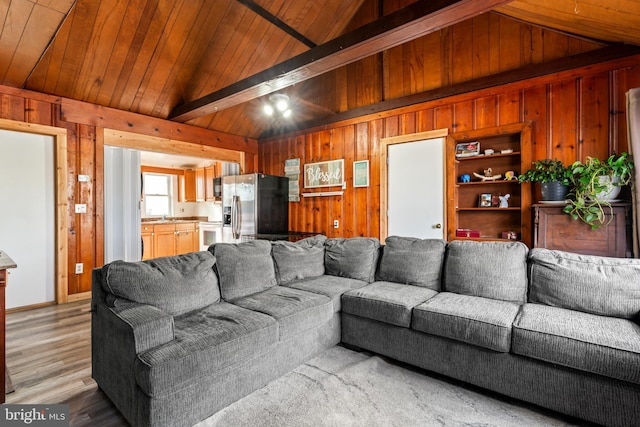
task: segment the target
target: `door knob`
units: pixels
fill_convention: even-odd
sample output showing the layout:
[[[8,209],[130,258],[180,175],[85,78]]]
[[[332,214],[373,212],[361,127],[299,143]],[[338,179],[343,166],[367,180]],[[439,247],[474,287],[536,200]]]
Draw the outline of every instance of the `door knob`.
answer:
[[[439,223],[434,226],[436,229],[441,229],[442,227],[443,226]]]

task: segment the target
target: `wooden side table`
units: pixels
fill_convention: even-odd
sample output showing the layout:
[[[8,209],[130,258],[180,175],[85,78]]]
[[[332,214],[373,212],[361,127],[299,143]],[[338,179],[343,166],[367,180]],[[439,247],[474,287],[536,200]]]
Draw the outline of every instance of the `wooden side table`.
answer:
[[[6,318],[5,295],[5,289],[7,284],[8,270],[9,269],[18,267],[15,263],[7,254],[0,250],[0,378],[2,382],[2,387],[5,391],[5,393],[0,393],[0,403],[5,403],[5,395],[7,392],[14,391],[12,387],[7,388],[7,384],[10,384],[10,380],[7,382],[8,373],[6,369],[6,341],[5,343],[6,335],[5,324]]]
[[[613,212],[613,217],[610,223],[595,230],[580,220],[576,220],[563,212],[564,204],[532,204],[532,212],[534,228],[533,237],[533,247],[561,250],[583,254],[625,258],[632,258],[632,238],[631,229],[632,219],[631,204],[620,202],[611,204]]]

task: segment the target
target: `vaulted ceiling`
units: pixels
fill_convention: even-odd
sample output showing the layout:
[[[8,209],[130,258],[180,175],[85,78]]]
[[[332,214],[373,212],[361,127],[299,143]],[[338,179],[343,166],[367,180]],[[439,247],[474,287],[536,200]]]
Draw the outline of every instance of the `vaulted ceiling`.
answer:
[[[601,45],[624,43],[640,46],[640,2],[633,0],[424,0],[296,0],[0,0],[0,84],[31,90],[156,117],[180,121],[224,132],[255,138],[285,122],[265,118],[261,113],[262,105],[273,91],[288,93],[295,108],[292,122],[304,123],[344,111],[348,105],[337,108],[335,103],[310,102],[305,95],[305,82],[348,64],[483,13],[496,13],[539,26],[594,41]]]

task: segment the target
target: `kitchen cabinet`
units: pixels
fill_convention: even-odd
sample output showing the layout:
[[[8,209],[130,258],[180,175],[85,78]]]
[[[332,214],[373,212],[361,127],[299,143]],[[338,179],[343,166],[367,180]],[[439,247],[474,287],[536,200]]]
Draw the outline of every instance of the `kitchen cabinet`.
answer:
[[[153,246],[154,250],[154,257],[159,257],[172,256],[176,254],[175,235],[175,224],[155,224],[154,227]]]
[[[195,171],[195,201],[205,201],[205,168],[196,168]]]
[[[146,260],[154,258],[154,242],[153,244],[154,229],[153,225],[147,225],[143,224],[141,228],[141,234],[143,249],[143,253],[142,260]]]
[[[196,170],[183,170],[183,174],[178,176],[179,185],[178,192],[178,200],[181,202],[196,202]]]
[[[144,247],[143,260],[160,257],[171,256],[200,250],[199,249],[199,243],[198,222],[192,221],[181,221],[177,222],[170,221],[162,223],[148,224],[143,223],[141,227],[141,231]]]
[[[196,230],[196,222],[192,223],[180,223],[175,225],[175,254],[181,254],[196,251],[199,249],[198,238],[198,234]]]
[[[630,203],[611,203],[612,208],[606,219],[612,219],[609,223],[594,230],[587,224],[579,220],[575,220],[570,216],[563,212],[564,204],[533,204],[532,209],[534,231],[533,246],[537,248],[544,248],[560,250],[583,254],[613,257],[632,257],[632,216]],[[605,207],[606,212],[610,211]]]
[[[505,179],[507,172],[514,172],[516,176],[531,165],[531,123],[521,123],[484,129],[454,133],[448,136],[446,153],[448,161],[447,210],[447,239],[500,240],[507,239],[521,241],[530,246],[531,242],[531,183],[518,184],[517,179]],[[456,157],[456,145],[479,142],[480,150],[479,155],[464,157]],[[474,174],[484,175],[484,171],[490,168],[493,175],[501,175],[500,179],[483,181]],[[508,207],[499,207],[499,197],[509,194]],[[495,153],[488,155],[484,154],[485,149],[491,149]]]
[[[205,201],[215,201],[216,199],[214,193],[214,179],[216,176],[216,168],[215,164],[208,167],[204,168],[205,192]]]

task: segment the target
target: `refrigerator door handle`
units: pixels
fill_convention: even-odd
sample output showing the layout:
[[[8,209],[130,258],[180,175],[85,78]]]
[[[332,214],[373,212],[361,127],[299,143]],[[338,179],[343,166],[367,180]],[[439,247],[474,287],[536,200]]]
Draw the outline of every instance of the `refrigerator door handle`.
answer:
[[[239,239],[240,235],[240,230],[241,228],[239,222],[240,222],[239,209],[239,196],[234,195],[232,201],[232,231],[234,239]]]

